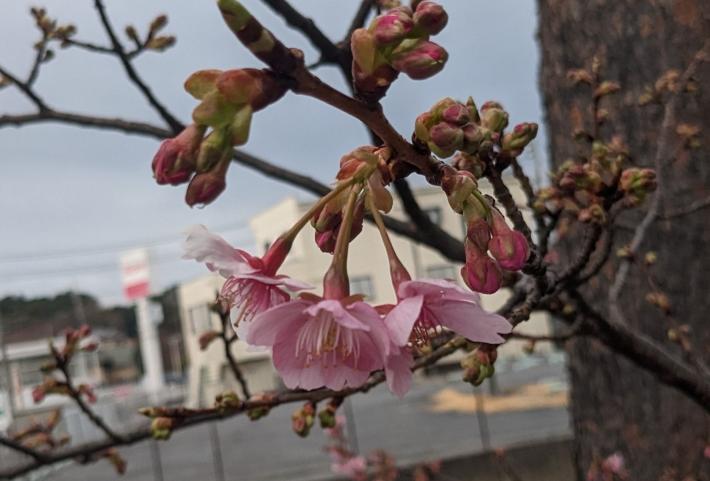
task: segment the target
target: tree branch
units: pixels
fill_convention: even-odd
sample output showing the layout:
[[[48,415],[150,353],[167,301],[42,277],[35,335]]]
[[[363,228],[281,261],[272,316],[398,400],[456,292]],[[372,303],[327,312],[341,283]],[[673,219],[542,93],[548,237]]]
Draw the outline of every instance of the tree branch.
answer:
[[[343,53],[316,25],[313,20],[304,16],[297,10],[286,0],[261,0],[266,4],[286,21],[288,25],[304,34],[319,52],[321,56],[319,62],[324,63],[329,63],[338,65],[349,72],[350,68],[349,61]]]
[[[184,128],[182,123],[170,113],[167,109],[155,96],[152,91],[148,86],[141,78],[133,66],[132,62],[116,35],[111,24],[103,4],[103,0],[95,0],[94,3],[100,18],[102,24],[111,42],[114,52],[121,62],[127,75],[134,85],[141,91],[148,102],[156,111],[160,116],[170,127],[173,133],[177,133]]]
[[[228,309],[222,310],[218,303],[219,310],[218,314],[221,322],[221,326],[220,337],[222,341],[226,357],[231,370],[236,380],[239,384],[244,398],[247,399],[251,398],[251,394],[248,385],[248,383],[241,370],[231,350],[231,346],[236,338],[236,335],[230,336],[231,329],[230,324],[230,314]]]
[[[33,458],[36,462],[40,463],[44,463],[46,460],[46,456],[42,453],[30,448],[26,447],[21,443],[7,437],[0,435],[0,444],[15,451],[19,452]]]
[[[679,360],[651,338],[630,328],[623,320],[619,321],[613,316],[606,318],[592,308],[578,292],[571,290],[570,294],[582,313],[593,322],[594,333],[604,344],[615,352],[625,357],[667,385],[676,388],[698,404],[701,408],[710,414],[710,379],[706,376]]]

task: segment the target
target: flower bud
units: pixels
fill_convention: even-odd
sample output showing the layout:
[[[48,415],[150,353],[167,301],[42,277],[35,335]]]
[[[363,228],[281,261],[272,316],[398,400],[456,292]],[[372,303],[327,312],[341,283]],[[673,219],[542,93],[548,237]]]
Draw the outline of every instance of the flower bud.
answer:
[[[469,172],[477,179],[481,178],[486,168],[485,162],[477,155],[471,154],[465,151],[459,151],[454,157],[452,161],[452,166],[458,170],[463,170]],[[467,134],[464,130],[464,136]],[[466,150],[466,143],[464,147]]]
[[[491,209],[492,219],[492,236],[488,246],[489,251],[498,262],[502,268],[513,271],[521,270],[529,256],[529,247],[526,238],[520,232],[510,229],[502,215],[495,209]]]
[[[213,170],[219,163],[224,158],[225,154],[230,148],[228,141],[227,131],[223,128],[218,130],[213,130],[205,139],[201,144],[198,152],[196,168],[197,173],[204,173]]]
[[[429,140],[428,145],[431,151],[440,157],[445,158],[452,155],[463,146],[464,134],[461,128],[447,122],[439,122],[430,129],[429,134]]]
[[[503,136],[502,145],[503,150],[510,151],[521,151],[536,137],[538,130],[538,125],[535,123],[523,123],[515,126],[512,131]]]
[[[625,202],[632,206],[637,205],[644,201],[647,194],[655,190],[657,185],[655,171],[651,169],[629,168],[623,171],[620,178],[619,186],[626,196]]]
[[[152,420],[151,425],[151,433],[154,439],[159,440],[166,440],[170,438],[173,428],[175,424],[174,419],[167,417],[157,417]]]
[[[451,207],[455,212],[462,213],[466,202],[477,188],[477,183],[474,177],[469,173],[465,171],[459,171],[452,175],[446,175],[442,178],[441,187],[447,195],[447,198]]]
[[[430,35],[435,35],[443,30],[448,21],[448,15],[442,6],[432,1],[421,1],[416,7],[413,17],[415,26]]]
[[[212,171],[195,175],[189,183],[186,193],[185,201],[191,207],[197,204],[206,205],[213,201],[225,190],[226,186],[225,171],[222,169],[216,169]]]
[[[191,124],[175,137],[162,142],[152,162],[152,168],[154,176],[158,184],[167,184],[176,185],[186,182],[195,170],[197,152],[201,144],[205,128],[197,125]]]
[[[414,26],[411,9],[407,7],[398,7],[390,10],[379,16],[374,20],[370,30],[373,35],[375,43],[378,47],[383,47],[392,45],[404,39]]]
[[[447,107],[441,112],[441,116],[444,121],[451,123],[458,126],[463,126],[467,124],[470,120],[469,111],[467,107],[463,104],[456,102],[456,103]]]
[[[500,288],[502,281],[502,274],[500,268],[496,262],[487,255],[472,242],[465,242],[466,252],[466,263],[461,269],[461,275],[465,283],[471,290],[485,294],[491,294],[495,292]]]
[[[481,113],[481,125],[495,132],[501,132],[508,124],[508,113],[496,102],[486,102],[481,108],[480,115]]]
[[[221,393],[216,396],[215,400],[215,404],[218,410],[225,412],[232,410],[237,409],[242,405],[241,401],[239,397],[234,391],[229,390]]]
[[[394,69],[398,71],[406,74],[413,79],[425,79],[430,77],[442,70],[448,58],[448,54],[442,47],[435,43],[425,40],[405,40],[392,52],[391,59],[391,64]]]
[[[294,411],[292,415],[292,428],[296,434],[302,437],[306,437],[309,433],[314,423],[315,413],[315,405],[311,402],[306,402],[303,407]]]
[[[235,104],[249,104],[253,111],[258,111],[276,101],[284,95],[286,88],[277,81],[273,73],[267,70],[249,68],[225,71],[216,79],[215,86],[228,102]]]

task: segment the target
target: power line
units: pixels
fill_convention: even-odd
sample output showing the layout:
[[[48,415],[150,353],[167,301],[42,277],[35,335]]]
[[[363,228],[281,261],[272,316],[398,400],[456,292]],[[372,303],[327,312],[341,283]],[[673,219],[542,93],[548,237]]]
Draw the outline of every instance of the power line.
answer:
[[[113,274],[119,270],[119,262],[111,262],[97,263],[51,269],[23,271],[6,273],[8,272],[0,273],[3,281],[14,281],[20,279],[29,279],[36,278],[57,277],[81,274],[91,274],[109,271]],[[179,254],[172,255],[150,256],[150,268],[157,266],[179,261],[186,262]]]
[[[57,259],[76,257],[83,257],[102,254],[116,253],[133,248],[142,247],[156,247],[162,245],[166,245],[182,241],[176,234],[150,239],[127,241],[119,243],[105,244],[100,246],[90,247],[77,247],[53,250],[48,251],[16,253],[0,256],[0,263],[18,263],[38,260]],[[215,227],[214,232],[222,232],[240,230],[248,227],[248,223],[243,221],[238,223],[233,223]]]

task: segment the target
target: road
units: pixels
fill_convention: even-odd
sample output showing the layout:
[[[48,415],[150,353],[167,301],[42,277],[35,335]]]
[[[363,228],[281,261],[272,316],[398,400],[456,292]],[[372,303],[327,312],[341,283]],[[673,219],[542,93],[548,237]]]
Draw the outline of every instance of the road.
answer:
[[[309,438],[301,439],[291,431],[290,417],[293,407],[286,406],[276,409],[265,418],[252,423],[244,415],[212,426],[200,425],[174,434],[170,441],[158,443],[164,481],[241,481],[310,480],[327,478],[329,474],[329,459],[322,449],[326,439],[320,429],[315,426]],[[401,401],[381,387],[368,394],[351,398],[360,449],[364,454],[380,448],[390,451],[401,465],[476,452],[483,450],[475,415],[458,412],[431,412],[433,396],[447,388],[466,393],[472,392],[470,385],[441,378],[418,382],[410,393]],[[487,415],[492,447],[504,447],[518,443],[560,437],[569,433],[568,416],[564,407],[502,412]],[[120,449],[128,464],[125,481],[160,481],[153,469],[151,441]],[[502,391],[540,380],[563,382],[564,373],[561,365],[532,367],[523,371],[499,374],[498,383]],[[78,479],[101,481],[118,479],[112,467],[103,461],[89,466],[69,465],[47,476],[53,481],[74,481]],[[221,479],[216,472],[211,440],[212,428],[218,431],[225,476]]]

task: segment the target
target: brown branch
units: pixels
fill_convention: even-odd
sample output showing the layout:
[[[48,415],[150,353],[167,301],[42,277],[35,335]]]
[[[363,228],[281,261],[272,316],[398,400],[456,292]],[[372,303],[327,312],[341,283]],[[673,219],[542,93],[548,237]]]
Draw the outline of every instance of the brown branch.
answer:
[[[94,3],[100,18],[102,24],[109,38],[116,56],[117,56],[122,64],[127,75],[132,82],[142,93],[148,102],[160,116],[170,127],[173,133],[177,133],[184,128],[182,123],[170,113],[167,109],[155,96],[150,88],[142,79],[134,68],[130,58],[115,33],[109,19],[103,4],[103,0],[95,0]]]
[[[313,20],[304,16],[297,10],[286,0],[261,0],[266,4],[286,21],[288,25],[304,34],[319,52],[321,56],[319,62],[339,65],[349,72],[350,68],[350,64],[349,60],[343,53],[316,25]]]
[[[222,341],[227,361],[236,380],[239,384],[244,398],[247,399],[251,398],[251,394],[248,385],[248,383],[231,350],[231,346],[236,339],[236,335],[230,336],[231,331],[230,320],[230,314],[228,309],[224,310],[220,309],[218,313],[221,323],[220,337]]]
[[[46,456],[42,453],[31,448],[26,447],[21,443],[7,437],[0,435],[0,444],[15,451],[19,452],[33,458],[36,462],[40,463],[44,463],[46,460]]]
[[[687,205],[671,209],[666,209],[663,213],[658,215],[659,219],[668,220],[674,218],[688,215],[700,210],[710,207],[710,196],[705,198],[696,200]]]
[[[632,329],[622,320],[618,320],[613,316],[606,318],[592,308],[578,292],[571,290],[570,295],[577,304],[579,311],[592,322],[594,335],[600,339],[610,349],[628,359],[657,378],[666,385],[676,388],[698,404],[704,410],[710,414],[710,378],[679,360],[654,340],[647,336]]]
[[[43,100],[37,95],[28,83],[22,81],[7,70],[0,66],[0,77],[3,77],[8,80],[18,88],[23,93],[28,97],[28,99],[34,103],[40,112],[47,110],[47,107]]]
[[[345,37],[343,41],[342,40],[343,49],[350,52],[350,38],[353,32],[357,29],[363,27],[371,10],[375,4],[375,0],[362,0],[355,14]]]
[[[242,403],[236,408],[227,411],[216,409],[210,409],[185,419],[174,427],[173,431],[208,422],[233,417],[258,408],[272,408],[285,404],[307,401],[317,402],[334,397],[344,397],[359,393],[365,393],[385,381],[384,372],[378,371],[372,375],[368,381],[360,387],[336,391],[321,389],[313,391],[289,391],[279,394],[248,400]],[[120,441],[108,439],[72,447],[47,454],[41,462],[37,460],[32,462],[6,468],[0,471],[0,479],[9,479],[26,474],[42,466],[49,465],[79,457],[87,457],[112,447],[130,445],[151,438],[151,432],[150,428],[143,428],[123,435]],[[412,370],[418,370],[433,364],[464,346],[467,342],[464,338],[457,336],[428,354],[416,360]]]
[[[512,332],[509,337],[510,339],[526,340],[536,342],[564,342],[578,336],[588,335],[589,333],[584,328],[583,319],[581,316],[576,319],[574,323],[563,332],[561,333],[549,335],[536,335],[517,332]]]
[[[43,30],[42,33],[42,38],[36,48],[37,52],[27,79],[25,83],[29,87],[31,87],[37,79],[41,65],[44,60],[47,51],[47,47],[49,40],[49,33]]]
[[[536,197],[534,189],[531,181],[518,161],[516,157],[511,158],[511,166],[514,177],[517,179],[526,197],[526,205],[531,211],[537,227],[536,232],[537,230],[538,243],[540,243],[542,234],[546,231],[546,223],[543,215],[534,208],[534,204]]]
[[[463,243],[451,235],[431,220],[418,204],[410,187],[405,179],[398,179],[394,181],[394,186],[402,203],[403,208],[413,224],[417,226],[417,231],[430,240],[430,245],[446,255],[450,258],[455,257],[458,262],[465,262],[464,248]]]
[[[68,395],[76,403],[79,408],[95,426],[105,433],[108,438],[117,444],[123,443],[123,437],[110,428],[100,416],[93,411],[83,398],[81,392],[74,385],[68,369],[68,361],[62,356],[57,355],[56,351],[52,349],[56,359],[57,368],[62,374],[68,391]]]

